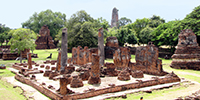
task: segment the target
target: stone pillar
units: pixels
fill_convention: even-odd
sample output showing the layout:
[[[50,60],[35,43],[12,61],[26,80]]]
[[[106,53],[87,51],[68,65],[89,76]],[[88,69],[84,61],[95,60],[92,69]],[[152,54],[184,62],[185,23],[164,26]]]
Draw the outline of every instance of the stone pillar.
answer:
[[[65,72],[65,68],[67,65],[67,28],[63,28],[65,29],[62,29],[62,37],[61,50],[61,70],[60,68],[61,73],[64,73]]]
[[[28,65],[28,69],[32,69],[32,62],[31,57],[31,53],[27,53]]]
[[[61,65],[61,51],[59,51],[57,60],[56,71],[60,71]]]
[[[104,39],[103,28],[101,28],[99,29],[98,38],[98,54],[100,57],[100,58],[99,62],[100,66],[104,65],[105,56],[104,47]]]
[[[92,54],[92,63],[91,67],[90,76],[88,82],[88,84],[100,84],[101,83],[100,74],[99,60],[100,57],[98,55],[94,54]]]

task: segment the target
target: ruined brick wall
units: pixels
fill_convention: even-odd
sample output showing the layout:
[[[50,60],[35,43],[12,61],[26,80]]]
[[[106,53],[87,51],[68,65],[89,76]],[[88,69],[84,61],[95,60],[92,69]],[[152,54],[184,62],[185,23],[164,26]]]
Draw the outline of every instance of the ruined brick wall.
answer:
[[[112,14],[111,27],[118,27],[118,9],[114,8],[113,7]]]
[[[53,42],[52,37],[50,35],[50,29],[49,31],[48,26],[44,25],[44,27],[43,25],[39,32],[40,36],[40,38],[39,36],[35,42],[36,46],[37,44],[36,49],[52,49],[56,47]]]
[[[84,49],[80,46],[76,47],[78,48],[73,47],[72,50],[72,57],[70,63],[80,65],[84,65],[90,62],[91,62],[91,58],[92,52],[95,52],[94,53],[99,51],[97,50],[95,50],[93,51],[89,49],[87,48],[89,47],[85,46]]]
[[[18,56],[19,58],[19,54],[17,53],[3,53],[2,59],[5,60],[15,60]]]
[[[137,47],[136,54],[135,58],[136,62],[135,66],[132,66],[132,70],[140,70],[144,72],[144,73],[156,75],[162,75],[167,73],[163,72],[162,65],[162,60],[158,59],[158,48],[150,42],[148,42],[150,43],[146,46]]]
[[[121,47],[117,49],[113,55],[113,58],[114,64],[118,70],[119,68],[120,70],[129,66],[130,61],[131,57],[130,50],[128,47]]]
[[[172,56],[172,60],[173,58],[171,65],[169,65],[173,68],[182,69],[189,69],[200,70],[200,48],[198,42],[197,44],[197,40],[196,36],[191,29],[184,29],[186,30],[182,30],[178,37],[179,37],[179,38],[176,50],[174,54]]]

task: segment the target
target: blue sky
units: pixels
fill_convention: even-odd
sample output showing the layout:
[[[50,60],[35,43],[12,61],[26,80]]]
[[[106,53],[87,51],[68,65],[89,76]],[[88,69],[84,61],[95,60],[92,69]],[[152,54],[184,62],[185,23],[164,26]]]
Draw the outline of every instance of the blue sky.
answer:
[[[50,9],[54,12],[58,12],[65,13],[67,17],[67,19],[69,19],[71,15],[77,12],[77,11],[84,10],[91,16],[96,19],[97,18],[102,17],[108,21],[110,24],[111,20],[112,9],[115,7],[119,10],[119,18],[124,17],[130,18],[133,22],[137,19],[141,19],[145,17],[148,18],[152,17],[152,15],[158,15],[165,19],[167,21],[169,21],[177,19],[182,19],[188,14],[196,7],[200,5],[200,0],[0,0],[0,23],[4,24],[9,27],[12,28],[19,28],[21,27],[21,23],[27,21],[31,15],[32,16],[36,11],[38,13],[45,10]]]

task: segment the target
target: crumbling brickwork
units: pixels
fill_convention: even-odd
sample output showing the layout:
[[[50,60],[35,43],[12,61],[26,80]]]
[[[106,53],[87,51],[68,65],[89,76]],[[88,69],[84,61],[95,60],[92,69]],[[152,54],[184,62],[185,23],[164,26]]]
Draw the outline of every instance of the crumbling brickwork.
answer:
[[[101,83],[100,74],[99,60],[100,58],[98,55],[94,54],[92,56],[92,63],[91,67],[90,76],[88,80],[88,83],[91,84],[100,84]]]
[[[130,59],[131,59],[130,50],[128,47],[120,47],[120,48],[116,50],[113,56],[113,60],[116,67],[116,68],[121,70],[127,67],[129,67]]]
[[[172,56],[172,62],[170,66],[173,68],[182,69],[189,69],[200,70],[200,48],[198,42],[197,44],[197,40],[196,36],[191,29],[184,29],[186,30],[182,30],[178,37],[179,38],[177,47],[175,52]]]
[[[93,54],[91,53],[90,52],[90,51],[86,45],[83,50],[81,46],[76,47],[78,48],[73,47],[72,50],[72,57],[70,62],[69,60],[70,63],[78,65],[84,65],[90,62],[91,62],[90,59],[90,54]]]
[[[137,47],[136,54],[135,58],[136,62],[135,66],[132,66],[132,70],[140,70],[144,72],[144,73],[156,75],[164,75],[167,73],[163,71],[162,66],[162,60],[158,59],[158,49],[155,45],[154,46],[152,42],[149,42],[147,46],[145,46]]]
[[[71,79],[70,87],[75,88],[82,87],[84,85],[81,79],[77,76],[73,76],[72,81]]]
[[[49,31],[48,26],[44,25],[44,27],[43,25],[39,32],[40,36],[40,38],[39,36],[35,42],[36,46],[37,44],[36,49],[51,49],[55,48],[55,46],[53,42],[52,37],[50,35],[50,29]]]

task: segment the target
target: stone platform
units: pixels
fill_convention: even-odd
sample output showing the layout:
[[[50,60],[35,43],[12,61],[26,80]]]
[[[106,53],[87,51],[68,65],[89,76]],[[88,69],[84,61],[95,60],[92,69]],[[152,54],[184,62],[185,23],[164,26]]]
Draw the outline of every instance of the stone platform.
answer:
[[[128,81],[121,81],[116,78],[118,77],[109,77],[107,76],[103,78],[101,78],[101,84],[96,85],[92,85],[88,84],[88,81],[83,81],[84,85],[83,87],[75,88],[71,88],[69,84],[67,87],[75,93],[65,95],[61,95],[55,91],[59,89],[59,81],[57,80],[50,80],[49,77],[45,77],[44,78],[43,73],[30,73],[28,77],[26,77],[23,75],[18,73],[18,71],[22,69],[34,71],[32,72],[45,72],[45,70],[49,70],[52,69],[53,71],[56,64],[38,64],[34,63],[32,66],[32,69],[30,69],[26,68],[26,64],[15,64],[14,63],[13,68],[17,69],[14,71],[17,72],[15,79],[19,80],[20,81],[33,87],[39,91],[52,99],[61,100],[62,100],[83,99],[109,93],[113,93],[117,92],[124,91],[132,89],[139,89],[145,87],[153,86],[158,85],[169,83],[180,82],[180,80],[178,76],[172,73],[165,76],[157,76],[144,74],[144,78],[132,78]],[[70,75],[75,75],[79,72],[75,72],[75,71]],[[79,68],[79,66],[75,66],[75,69]],[[36,78],[34,79],[33,80],[33,75]],[[110,85],[113,84],[115,85]]]

